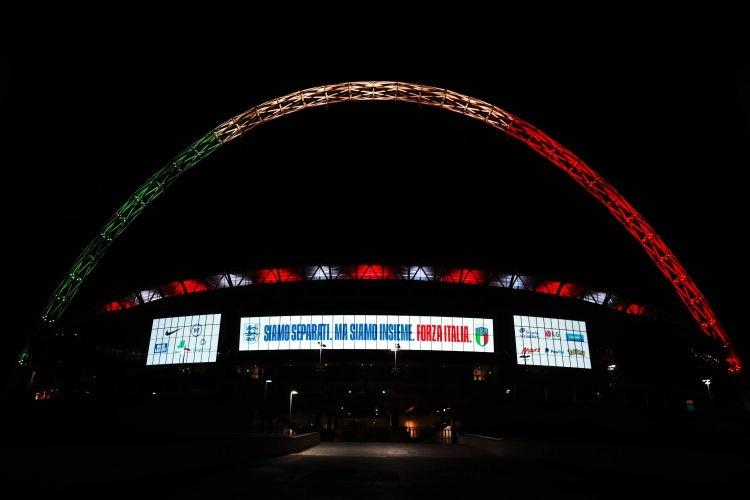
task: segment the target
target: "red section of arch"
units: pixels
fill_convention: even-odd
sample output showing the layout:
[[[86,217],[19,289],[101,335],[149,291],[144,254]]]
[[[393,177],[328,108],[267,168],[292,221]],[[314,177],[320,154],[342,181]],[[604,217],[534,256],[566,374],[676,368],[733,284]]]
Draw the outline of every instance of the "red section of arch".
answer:
[[[530,124],[515,117],[507,130],[508,134],[520,140],[553,163],[564,170],[579,184],[604,205],[617,219],[641,244],[660,270],[672,283],[681,299],[706,334],[722,342],[726,352],[730,372],[738,372],[742,370],[740,359],[733,348],[726,333],[708,304],[683,267],[652,228],[618,192],[587,165],[564,147]]]

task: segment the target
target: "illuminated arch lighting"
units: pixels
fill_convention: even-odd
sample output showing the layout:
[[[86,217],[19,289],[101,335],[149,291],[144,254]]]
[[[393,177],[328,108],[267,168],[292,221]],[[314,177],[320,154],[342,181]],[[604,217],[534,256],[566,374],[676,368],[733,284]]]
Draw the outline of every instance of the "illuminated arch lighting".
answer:
[[[702,294],[677,259],[653,229],[631,205],[606,181],[575,155],[531,124],[487,102],[445,89],[417,84],[388,81],[370,81],[366,82],[351,82],[315,87],[291,93],[256,106],[226,121],[193,143],[155,174],[131,196],[121,208],[113,214],[91,243],[84,249],[50,299],[44,309],[42,319],[46,324],[57,321],[75,295],[83,280],[90,274],[111,244],[143,210],[180,176],[222,145],[239,137],[265,122],[308,108],[343,102],[377,100],[406,102],[442,108],[482,121],[523,142],[567,173],[610,211],[625,229],[639,241],[650,258],[673,285],[678,295],[692,316],[706,334],[721,342],[726,352],[730,373],[742,372],[742,366],[729,338]],[[429,270],[420,267],[410,279],[430,279]],[[285,279],[280,272],[274,276],[280,281]],[[21,354],[21,359],[26,356],[28,346]]]

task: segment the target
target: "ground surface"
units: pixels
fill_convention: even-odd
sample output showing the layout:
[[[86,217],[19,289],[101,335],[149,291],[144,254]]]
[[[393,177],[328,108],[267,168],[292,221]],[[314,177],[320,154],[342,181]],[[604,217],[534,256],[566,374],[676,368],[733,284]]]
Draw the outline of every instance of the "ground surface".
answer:
[[[186,464],[185,474],[171,474],[90,488],[82,487],[70,492],[80,498],[136,498],[142,495],[158,498],[235,498],[370,499],[459,498],[517,493],[532,497],[570,495],[589,497],[631,497],[649,494],[695,495],[745,491],[740,478],[697,476],[663,464],[663,470],[638,470],[638,466],[625,470],[588,464],[566,464],[541,456],[537,458],[497,455],[464,445],[438,445],[371,443],[321,443],[299,453],[245,461],[232,466],[212,469],[195,464]],[[60,496],[62,490],[40,498]]]

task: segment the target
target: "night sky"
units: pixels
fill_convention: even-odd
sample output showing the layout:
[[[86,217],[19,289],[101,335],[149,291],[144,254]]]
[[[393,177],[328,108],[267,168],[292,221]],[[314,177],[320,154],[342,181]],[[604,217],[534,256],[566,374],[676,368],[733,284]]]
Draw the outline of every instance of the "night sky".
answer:
[[[745,175],[750,162],[748,104],[750,81],[747,54],[725,39],[703,44],[689,39],[639,45],[611,44],[604,59],[592,42],[555,47],[559,54],[539,59],[508,51],[387,49],[352,47],[327,55],[296,55],[256,49],[211,60],[173,45],[142,52],[124,46],[112,47],[107,58],[93,58],[78,46],[52,46],[36,57],[10,56],[2,62],[5,198],[6,292],[14,334],[22,338],[32,331],[47,300],[78,255],[112,214],[146,179],[202,135],[229,118],[269,99],[313,86],[360,80],[396,80],[446,88],[487,101],[533,124],[561,143],[612,184],[652,225],[700,287],[747,365],[750,356],[750,340],[743,312],[747,304],[748,241]],[[116,241],[75,299],[84,307],[88,300],[203,272],[220,272],[267,266],[387,262],[485,267],[505,271],[538,272],[608,289],[687,315],[667,279],[655,268],[638,242],[595,200],[562,171],[519,142],[482,123],[447,111],[403,103],[359,102],[307,110],[264,125],[226,145],[181,178]],[[5,359],[13,361],[22,343],[17,341]]]

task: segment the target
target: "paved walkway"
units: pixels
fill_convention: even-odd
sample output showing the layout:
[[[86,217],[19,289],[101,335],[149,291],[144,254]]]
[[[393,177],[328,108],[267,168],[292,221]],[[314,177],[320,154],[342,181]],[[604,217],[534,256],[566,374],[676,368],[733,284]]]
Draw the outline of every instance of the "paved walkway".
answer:
[[[411,457],[416,458],[420,457],[441,458],[478,458],[491,456],[491,454],[476,448],[464,446],[414,444],[390,443],[360,443],[352,442],[338,443],[325,442],[298,453],[299,456],[324,456],[378,458],[393,457]]]
[[[77,488],[72,492],[76,497],[93,498],[136,498],[143,495],[161,498],[209,498],[316,499],[374,499],[378,500],[428,498],[459,500],[468,497],[494,497],[519,493],[526,497],[559,496],[634,498],[652,494],[696,496],[741,491],[729,481],[742,478],[718,478],[708,483],[680,477],[679,471],[671,471],[666,463],[664,477],[597,468],[591,466],[563,464],[547,460],[543,457],[534,458],[496,455],[465,445],[392,444],[384,443],[322,443],[301,452],[277,457],[252,460],[221,467],[204,467],[194,460],[186,460],[184,473],[161,474],[155,469],[153,477],[92,488]],[[59,497],[62,491],[49,496]]]

